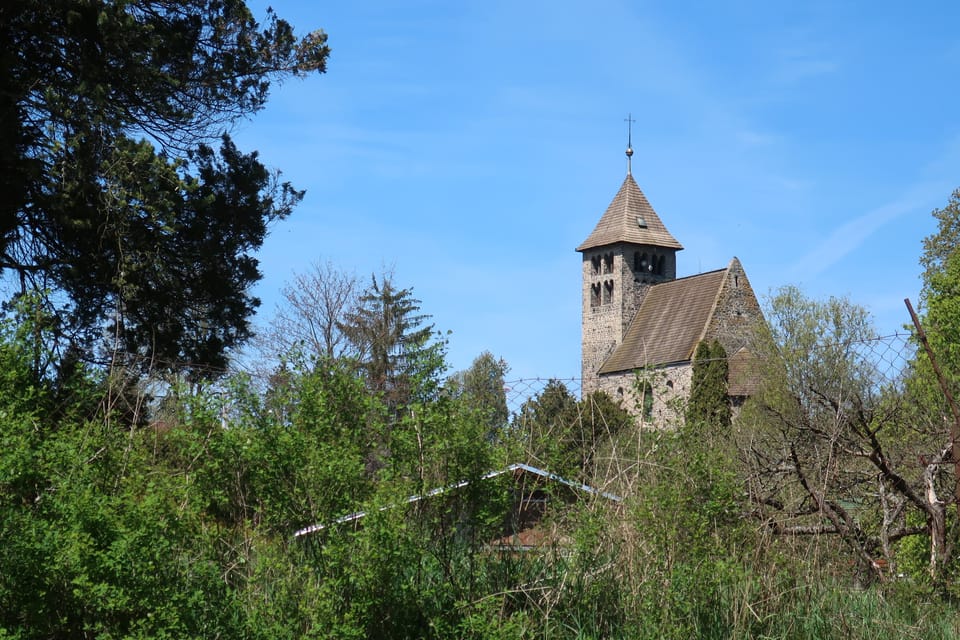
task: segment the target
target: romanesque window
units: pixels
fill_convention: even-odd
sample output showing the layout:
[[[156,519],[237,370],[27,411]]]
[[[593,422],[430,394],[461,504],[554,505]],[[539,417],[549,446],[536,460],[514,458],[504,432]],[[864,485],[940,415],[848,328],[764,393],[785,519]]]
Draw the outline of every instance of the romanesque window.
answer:
[[[601,256],[597,255],[591,257],[592,274],[597,276],[600,272],[601,266]]]
[[[648,257],[647,253],[635,252],[634,255],[634,271],[643,273],[647,271],[648,263]]]
[[[592,284],[591,286],[590,307],[598,307],[601,303],[601,291],[602,287],[600,283],[598,282]]]
[[[606,275],[613,272],[613,253],[608,253],[603,256],[603,271]]]
[[[613,280],[608,280],[604,282],[603,291],[603,304],[608,304],[612,302],[613,296],[614,283]]]
[[[657,260],[657,264],[656,273],[659,275],[664,275],[665,271],[665,256],[660,255]]]

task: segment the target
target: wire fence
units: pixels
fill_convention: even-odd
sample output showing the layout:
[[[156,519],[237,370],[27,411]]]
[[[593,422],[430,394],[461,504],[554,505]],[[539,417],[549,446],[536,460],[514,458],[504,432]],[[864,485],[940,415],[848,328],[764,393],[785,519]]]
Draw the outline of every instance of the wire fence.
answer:
[[[888,335],[853,341],[843,344],[823,344],[819,348],[832,349],[860,370],[861,376],[869,380],[874,390],[898,388],[902,385],[905,373],[916,357],[916,343],[910,333],[896,333]],[[503,383],[508,409],[512,415],[518,413],[526,402],[539,396],[551,382],[561,384],[576,398],[580,399],[583,386],[582,378],[564,378],[537,377],[510,380]],[[749,366],[753,366],[753,371],[746,371],[747,376],[753,378],[763,377],[764,373],[758,361],[754,360]],[[731,369],[744,364],[733,356],[727,358]]]
[[[875,381],[876,386],[900,386],[904,379],[905,374],[916,357],[916,343],[912,335],[908,333],[897,333],[889,335],[850,343],[850,355],[854,361],[863,365],[868,376]]]
[[[536,397],[542,393],[549,383],[555,382],[563,385],[576,399],[581,396],[582,378],[559,378],[537,377],[505,381],[504,388],[508,409],[511,415],[518,413],[521,409],[524,403]]]

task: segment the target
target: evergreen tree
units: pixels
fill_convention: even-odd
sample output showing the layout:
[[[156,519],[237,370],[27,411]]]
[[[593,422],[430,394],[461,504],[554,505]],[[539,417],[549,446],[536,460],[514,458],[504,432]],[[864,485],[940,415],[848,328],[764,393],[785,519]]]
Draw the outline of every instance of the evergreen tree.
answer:
[[[363,375],[369,389],[382,395],[387,406],[395,413],[412,400],[433,394],[438,386],[437,376],[443,367],[442,354],[442,343],[431,342],[434,332],[433,324],[425,324],[431,316],[420,313],[420,301],[413,296],[412,289],[397,289],[390,276],[379,278],[373,275],[370,285],[360,298],[357,310],[347,314],[340,328],[354,346]]]
[[[248,319],[258,304],[249,289],[261,277],[251,253],[261,245],[270,222],[286,217],[303,195],[265,169],[254,153],[242,154],[222,132],[236,120],[262,109],[272,81],[324,70],[328,51],[325,34],[318,31],[298,39],[289,24],[270,12],[263,28],[241,0],[122,0],[11,0],[0,5],[0,38],[7,53],[0,56],[0,186],[5,194],[0,209],[0,267],[19,282],[21,295],[33,290],[45,293],[49,312],[59,320],[51,339],[82,347],[89,359],[108,328],[109,348],[150,366],[189,371],[195,377],[206,377],[225,364],[225,351],[249,337]]]
[[[524,403],[514,419],[513,427],[523,441],[526,459],[536,466],[572,478],[590,478],[593,474],[593,465],[597,452],[620,433],[635,423],[633,417],[602,391],[594,391],[578,401],[562,382],[551,379],[541,392]]]
[[[686,414],[686,423],[690,426],[700,425],[714,431],[729,427],[731,422],[731,410],[728,394],[728,364],[726,351],[717,340],[699,342],[694,356],[691,389]]]

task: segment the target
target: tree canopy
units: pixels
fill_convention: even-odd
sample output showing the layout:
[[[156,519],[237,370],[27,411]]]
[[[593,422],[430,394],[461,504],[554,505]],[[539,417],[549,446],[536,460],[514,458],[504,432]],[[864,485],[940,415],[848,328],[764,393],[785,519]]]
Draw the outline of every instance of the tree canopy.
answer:
[[[506,427],[509,418],[504,377],[509,368],[505,360],[496,358],[487,350],[476,357],[469,368],[454,374],[447,379],[446,387],[449,394],[464,401],[488,423],[491,436]]]
[[[249,337],[248,318],[259,303],[248,291],[260,276],[253,253],[262,243],[270,222],[286,217],[303,195],[264,167],[255,153],[241,153],[224,133],[233,122],[264,107],[272,80],[324,71],[329,50],[321,30],[298,39],[289,24],[269,11],[264,27],[257,22],[244,2],[237,0],[124,0],[13,0],[0,6],[0,38],[6,44],[0,58],[0,186],[6,194],[0,207],[0,268],[18,284],[19,294],[38,290],[60,323],[53,337],[60,344],[81,347],[89,357],[103,346],[149,366],[186,370],[198,376],[225,365],[225,351]]]

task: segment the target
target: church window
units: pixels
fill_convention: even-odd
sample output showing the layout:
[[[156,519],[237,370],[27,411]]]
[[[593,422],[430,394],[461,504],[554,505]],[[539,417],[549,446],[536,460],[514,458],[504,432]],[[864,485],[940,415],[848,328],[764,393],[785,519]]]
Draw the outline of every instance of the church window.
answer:
[[[598,282],[591,285],[591,289],[590,306],[595,308],[601,304],[601,284]]]
[[[649,260],[647,252],[634,252],[634,270],[638,272],[644,273],[648,271],[649,264]]]
[[[657,261],[657,266],[656,273],[659,275],[664,275],[665,271],[665,256],[660,255]]]
[[[603,256],[603,271],[606,275],[613,272],[613,253],[608,253]]]
[[[614,284],[613,280],[608,280],[604,282],[603,293],[603,304],[608,304],[612,302],[613,294]]]
[[[600,272],[601,266],[601,256],[596,255],[591,258],[592,273],[597,276]]]

